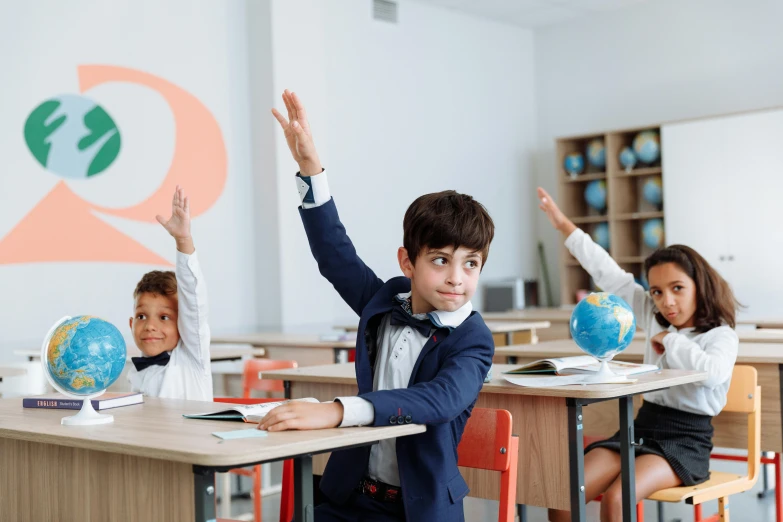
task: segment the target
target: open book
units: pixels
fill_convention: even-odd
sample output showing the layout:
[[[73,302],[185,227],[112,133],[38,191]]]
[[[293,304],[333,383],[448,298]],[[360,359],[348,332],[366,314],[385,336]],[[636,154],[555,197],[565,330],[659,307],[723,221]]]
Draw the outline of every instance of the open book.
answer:
[[[579,356],[544,359],[532,362],[504,373],[517,375],[534,374],[577,375],[588,374],[599,370],[600,364],[593,356]],[[616,374],[626,376],[655,371],[659,369],[655,364],[640,364],[617,361],[610,361],[608,365],[610,370]]]
[[[215,412],[211,412],[190,414],[183,414],[183,417],[191,419],[224,420],[232,420],[256,423],[260,422],[271,410],[280,405],[290,401],[283,400],[281,401],[247,405],[227,405],[228,409]],[[314,398],[303,398],[301,399],[294,399],[294,401],[299,401],[317,403],[321,402]]]

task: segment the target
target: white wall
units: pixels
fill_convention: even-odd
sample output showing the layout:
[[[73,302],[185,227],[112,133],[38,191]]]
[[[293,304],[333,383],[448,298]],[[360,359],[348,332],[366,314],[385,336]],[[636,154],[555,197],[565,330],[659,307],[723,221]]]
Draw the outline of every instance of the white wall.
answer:
[[[538,148],[536,175],[546,189],[556,189],[554,141],[556,137],[783,105],[783,34],[778,27],[783,15],[783,3],[771,0],[740,2],[729,0],[656,0],[535,31],[535,64]],[[560,241],[543,216],[538,216],[538,233],[546,242],[551,276],[555,280],[554,297],[559,297],[559,275],[555,269]]]
[[[38,165],[23,142],[22,129],[29,112],[44,100],[63,93],[78,93],[76,67],[81,64],[103,64],[140,69],[177,84],[197,97],[218,120],[228,156],[228,177],[220,199],[193,222],[193,234],[207,282],[211,304],[210,322],[214,332],[254,329],[269,310],[274,318],[277,302],[258,302],[265,276],[274,281],[277,276],[256,270],[254,201],[248,107],[249,98],[248,53],[245,9],[243,3],[179,0],[162,3],[153,0],[104,3],[84,0],[65,4],[54,1],[45,3],[7,2],[0,7],[0,69],[4,78],[0,109],[0,235],[1,239],[62,179]],[[64,315],[92,314],[108,319],[128,335],[127,319],[132,313],[132,290],[144,271],[170,267],[123,263],[87,262],[50,262],[0,265],[0,360],[14,360],[13,349],[38,347],[51,324]],[[113,116],[123,135],[123,148],[116,162],[95,180],[69,182],[69,186],[81,195],[105,206],[135,205],[154,192],[168,170],[174,141],[173,116],[161,96],[152,90],[129,84],[105,84],[87,92]],[[174,261],[174,242],[157,223],[142,223],[103,215],[99,217],[166,259]],[[91,241],[74,230],[74,242]],[[271,39],[265,49],[255,51],[271,55]],[[168,204],[158,212],[171,212]]]
[[[497,226],[483,280],[515,276],[531,277],[536,274],[531,169],[531,158],[535,138],[532,32],[405,0],[399,2],[399,24],[373,21],[370,1],[340,0],[277,0],[273,2],[274,85],[278,96],[287,87],[300,94],[307,106],[317,143],[342,220],[360,255],[384,280],[400,274],[395,252],[402,242],[402,219],[407,206],[420,194],[449,189],[471,194],[487,207]],[[280,201],[282,313],[285,326],[328,325],[356,318],[319,274],[309,251],[297,209],[298,200],[292,177],[297,169],[279,132],[276,145]]]

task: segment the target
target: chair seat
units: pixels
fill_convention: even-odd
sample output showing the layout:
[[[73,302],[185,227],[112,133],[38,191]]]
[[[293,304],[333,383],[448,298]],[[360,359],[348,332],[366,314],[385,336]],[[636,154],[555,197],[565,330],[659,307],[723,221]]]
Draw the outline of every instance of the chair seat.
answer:
[[[696,504],[733,494],[744,492],[753,487],[753,483],[746,476],[718,471],[712,471],[709,481],[693,486],[684,486],[659,490],[647,498],[651,500],[676,503],[683,501],[689,501]]]

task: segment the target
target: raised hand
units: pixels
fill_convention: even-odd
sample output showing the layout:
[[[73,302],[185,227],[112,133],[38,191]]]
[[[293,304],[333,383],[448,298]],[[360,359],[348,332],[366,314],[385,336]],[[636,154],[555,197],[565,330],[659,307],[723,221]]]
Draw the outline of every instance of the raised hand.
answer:
[[[552,198],[543,188],[539,187],[537,190],[537,194],[539,199],[539,207],[547,216],[553,227],[568,237],[577,227],[564,215]]]
[[[172,216],[167,220],[161,215],[156,216],[157,220],[176,241],[178,250],[186,254],[192,254],[195,250],[191,235],[191,225],[189,200],[183,188],[177,185],[175,191],[172,202]]]
[[[290,150],[294,159],[298,163],[301,176],[310,176],[318,174],[323,170],[314,144],[310,127],[303,104],[296,94],[286,89],[282,96],[288,115],[287,119],[273,107],[272,113],[282,127]]]

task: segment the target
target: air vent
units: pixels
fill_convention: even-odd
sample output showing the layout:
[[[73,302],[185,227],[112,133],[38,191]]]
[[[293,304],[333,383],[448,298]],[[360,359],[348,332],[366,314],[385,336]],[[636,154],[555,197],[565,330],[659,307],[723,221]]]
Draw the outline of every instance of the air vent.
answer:
[[[398,13],[398,6],[396,2],[385,0],[373,0],[373,15],[374,19],[391,23],[397,23]]]

